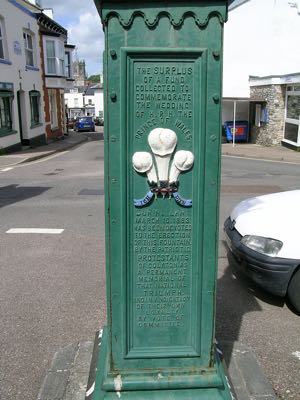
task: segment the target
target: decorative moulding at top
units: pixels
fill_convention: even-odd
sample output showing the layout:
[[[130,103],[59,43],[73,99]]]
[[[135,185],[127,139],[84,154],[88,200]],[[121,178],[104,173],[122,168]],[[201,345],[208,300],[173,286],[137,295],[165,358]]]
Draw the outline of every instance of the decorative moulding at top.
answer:
[[[107,26],[110,18],[114,17],[118,19],[121,25],[125,28],[130,28],[133,22],[136,17],[141,17],[149,28],[154,28],[162,17],[167,17],[172,25],[177,28],[181,27],[187,17],[191,17],[194,19],[197,26],[204,28],[212,17],[217,17],[222,25],[226,22],[227,15],[225,7],[211,6],[207,5],[204,7],[187,6],[185,5],[180,7],[165,7],[163,10],[159,11],[155,8],[151,9],[147,8],[126,9],[121,7],[119,8],[111,9],[103,7],[102,10],[102,21],[103,25]]]

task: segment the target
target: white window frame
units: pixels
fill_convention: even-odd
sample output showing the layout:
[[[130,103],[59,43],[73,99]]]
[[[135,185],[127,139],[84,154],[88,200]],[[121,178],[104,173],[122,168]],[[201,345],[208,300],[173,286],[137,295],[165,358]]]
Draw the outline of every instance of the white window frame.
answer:
[[[289,118],[287,117],[288,97],[291,96],[300,96],[300,91],[298,90],[294,90],[294,87],[290,88],[292,89],[287,89],[286,93],[285,104],[285,123],[293,124],[294,125],[298,126],[298,130],[297,141],[295,142],[285,138],[285,128],[284,131],[284,136],[283,141],[290,144],[295,145],[300,148],[300,112],[299,114],[299,118],[297,119]],[[300,87],[300,82],[299,84],[295,84],[295,86]]]
[[[59,74],[61,76],[65,76],[65,58],[64,43],[60,41],[58,42],[57,43],[58,48],[58,52]]]
[[[60,39],[55,39],[52,37],[48,36],[44,36],[43,40],[44,50],[45,73],[49,76],[56,76],[65,77],[65,54],[64,41]],[[54,55],[49,56],[47,53],[47,42],[49,42],[53,43],[54,47]],[[50,59],[54,60],[54,72],[49,69],[48,59],[49,61]]]
[[[36,66],[35,47],[35,37],[34,33],[26,29],[23,29],[23,40],[24,44],[25,62],[26,66],[30,67],[34,67]],[[32,64],[28,63],[27,64],[28,59],[27,55],[30,54],[32,57]],[[31,42],[32,48],[30,46],[28,39],[29,36],[31,38]]]
[[[45,42],[45,61],[46,71],[47,75],[57,75],[56,55],[55,46],[55,40],[51,39],[46,39]],[[54,46],[54,55],[49,56],[47,50],[47,42],[52,43]],[[48,60],[54,60],[54,73],[52,70],[50,73],[49,67]]]

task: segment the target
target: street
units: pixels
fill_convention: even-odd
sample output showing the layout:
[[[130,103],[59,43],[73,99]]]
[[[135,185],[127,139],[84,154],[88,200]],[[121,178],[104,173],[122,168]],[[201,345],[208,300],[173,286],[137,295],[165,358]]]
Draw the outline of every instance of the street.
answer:
[[[89,141],[69,151],[30,163],[17,166],[10,170],[1,172],[0,200],[1,214],[1,264],[0,315],[2,328],[0,335],[0,399],[11,400],[35,400],[54,353],[60,348],[80,340],[93,340],[95,331],[106,322],[105,299],[104,233],[103,142],[97,134],[90,134]],[[253,350],[280,399],[300,399],[299,366],[300,339],[299,316],[293,313],[285,302],[259,290],[246,279],[236,275],[228,264],[222,226],[232,207],[243,198],[276,191],[300,188],[299,165],[223,157],[220,220],[219,272],[218,277],[216,330],[217,341],[239,341]],[[37,233],[29,233],[28,228],[39,228],[44,230]],[[23,228],[23,233],[6,233],[12,229]]]
[[[220,220],[219,272],[218,277],[216,335],[218,340],[238,341],[253,349],[276,393],[280,399],[300,399],[300,381],[299,377],[300,363],[298,353],[300,349],[300,328],[299,317],[291,311],[286,303],[281,299],[266,293],[259,289],[247,279],[234,273],[233,269],[228,266],[227,254],[224,243],[223,223],[234,206],[240,201],[245,198],[272,192],[297,189],[300,185],[299,165],[276,162],[266,162],[236,158],[222,156],[222,176]],[[281,206],[283,213],[285,205]]]

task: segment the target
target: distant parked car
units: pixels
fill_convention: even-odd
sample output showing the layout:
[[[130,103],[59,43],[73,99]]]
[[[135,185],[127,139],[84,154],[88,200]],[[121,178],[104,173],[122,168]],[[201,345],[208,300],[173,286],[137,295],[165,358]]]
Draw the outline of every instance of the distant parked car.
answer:
[[[104,118],[102,117],[95,117],[94,120],[96,126],[103,126],[104,124]]]
[[[300,196],[300,190],[296,190],[260,196],[244,200],[235,207],[225,222],[224,227],[227,242],[234,264],[257,284],[268,292],[282,297],[287,296],[296,310],[300,314],[300,243],[299,236],[300,216],[299,212]]]
[[[95,124],[92,117],[87,116],[85,117],[77,117],[74,126],[74,131],[78,131],[76,132],[83,131],[90,131],[95,132]]]
[[[74,128],[75,120],[75,118],[69,118],[67,124],[67,128],[72,129]]]

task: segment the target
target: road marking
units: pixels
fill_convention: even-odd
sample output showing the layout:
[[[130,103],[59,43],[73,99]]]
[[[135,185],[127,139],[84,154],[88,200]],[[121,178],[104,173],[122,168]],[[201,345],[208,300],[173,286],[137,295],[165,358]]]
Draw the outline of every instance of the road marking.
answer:
[[[4,172],[9,171],[13,169],[13,167],[8,167],[0,170],[2,171],[0,172]]]
[[[28,233],[47,234],[60,234],[65,230],[63,229],[54,229],[36,228],[11,228],[5,233]]]
[[[18,163],[19,164],[15,164],[11,167],[7,167],[2,169],[0,169],[0,172],[6,172],[11,170],[15,168],[20,168],[33,165],[39,163],[47,161],[65,154],[69,152],[67,149],[66,151],[58,152],[55,153],[48,156],[42,157],[36,160]]]
[[[95,387],[95,381],[90,388],[86,393],[86,395],[87,397],[91,395],[94,391]]]
[[[291,354],[293,355],[300,360],[300,351],[296,351]]]

